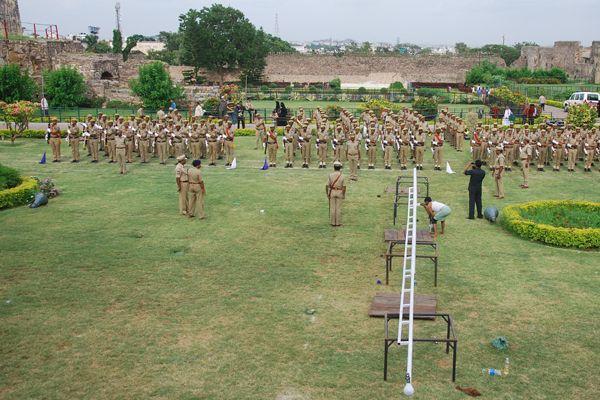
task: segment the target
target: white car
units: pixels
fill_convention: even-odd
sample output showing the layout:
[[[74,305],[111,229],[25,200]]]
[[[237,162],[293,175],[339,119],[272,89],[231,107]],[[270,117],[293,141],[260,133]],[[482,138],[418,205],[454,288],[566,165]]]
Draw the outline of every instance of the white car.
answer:
[[[600,94],[596,92],[576,92],[571,95],[568,100],[564,101],[563,105],[564,111],[568,111],[568,108],[572,105],[576,105],[580,104],[587,103],[595,107],[598,103],[600,98]]]

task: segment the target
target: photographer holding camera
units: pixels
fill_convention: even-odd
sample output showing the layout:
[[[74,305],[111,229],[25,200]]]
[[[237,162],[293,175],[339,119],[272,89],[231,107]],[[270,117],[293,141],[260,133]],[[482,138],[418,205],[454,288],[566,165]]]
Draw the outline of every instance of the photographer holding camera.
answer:
[[[483,218],[482,209],[482,202],[481,198],[482,194],[482,183],[486,173],[481,169],[482,163],[479,159],[474,162],[470,162],[465,166],[464,174],[470,176],[469,187],[468,185],[469,195],[469,214],[468,219],[474,219],[474,213],[475,205],[477,208],[477,218]]]

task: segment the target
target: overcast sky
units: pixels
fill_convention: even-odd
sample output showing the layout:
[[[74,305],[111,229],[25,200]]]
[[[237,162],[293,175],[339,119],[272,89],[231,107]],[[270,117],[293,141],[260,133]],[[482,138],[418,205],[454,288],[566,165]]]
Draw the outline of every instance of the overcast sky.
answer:
[[[267,32],[275,33],[275,15],[278,14],[279,36],[289,41],[306,41],[331,38],[339,40],[349,38],[359,41],[409,42],[424,45],[465,42],[471,46],[501,42],[504,34],[507,45],[522,41],[534,41],[542,45],[549,45],[558,40],[577,40],[588,46],[592,40],[600,40],[600,0],[362,0],[238,0],[218,2],[239,9],[257,26],[262,26]],[[19,0],[21,17],[24,22],[56,23],[62,35],[87,32],[87,25],[100,26],[102,38],[110,38],[115,27],[115,0]],[[178,16],[191,8],[199,9],[216,2],[197,0],[121,0],[122,27],[125,35],[136,34],[153,35],[163,30],[173,31],[178,29]]]

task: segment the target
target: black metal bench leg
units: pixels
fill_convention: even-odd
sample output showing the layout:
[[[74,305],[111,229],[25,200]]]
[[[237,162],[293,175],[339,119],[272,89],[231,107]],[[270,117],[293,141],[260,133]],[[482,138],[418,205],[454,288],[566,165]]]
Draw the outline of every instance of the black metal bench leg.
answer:
[[[434,262],[434,287],[437,287],[438,268],[438,259],[439,258],[435,257]]]
[[[453,351],[453,355],[452,374],[452,382],[455,382],[456,374],[456,366],[457,350],[457,346],[458,342],[456,341],[454,341]]]
[[[384,381],[387,381],[387,377],[388,359],[388,344],[386,339],[384,339]]]

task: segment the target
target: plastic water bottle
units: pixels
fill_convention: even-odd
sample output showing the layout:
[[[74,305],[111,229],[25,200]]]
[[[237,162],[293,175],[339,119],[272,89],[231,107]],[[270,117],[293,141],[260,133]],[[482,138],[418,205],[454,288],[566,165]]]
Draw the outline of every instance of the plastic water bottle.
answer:
[[[505,360],[504,368],[503,371],[503,375],[506,376],[510,373],[509,372],[510,362],[508,356]]]
[[[490,369],[483,368],[481,372],[485,375],[494,376],[502,376],[502,372],[503,371],[492,368],[488,368]]]

